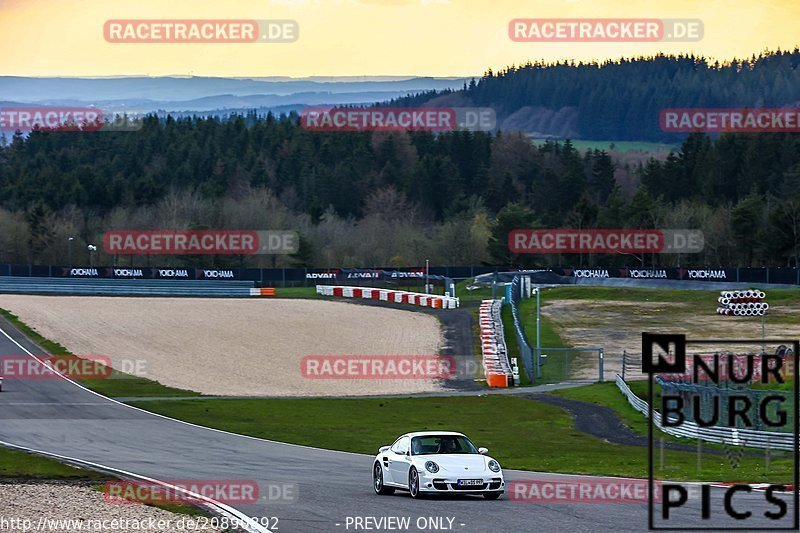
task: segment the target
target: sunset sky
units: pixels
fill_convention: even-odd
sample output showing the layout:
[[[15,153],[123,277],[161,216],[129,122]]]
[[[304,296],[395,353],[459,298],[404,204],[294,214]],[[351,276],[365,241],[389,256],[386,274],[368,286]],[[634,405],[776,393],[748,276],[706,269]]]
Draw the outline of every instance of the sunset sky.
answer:
[[[800,10],[799,0],[531,0],[47,0],[0,0],[0,75],[37,76],[191,75],[200,76],[365,76],[388,75],[467,76],[531,60],[602,59],[662,52],[692,52],[720,59],[749,56],[767,49],[791,49],[800,43],[797,27]],[[697,43],[520,43],[509,40],[508,21],[517,18],[618,18],[695,18],[704,21],[705,38]],[[214,19],[293,19],[299,23],[300,37],[295,43],[205,44],[132,44],[106,43],[102,27],[107,19]]]

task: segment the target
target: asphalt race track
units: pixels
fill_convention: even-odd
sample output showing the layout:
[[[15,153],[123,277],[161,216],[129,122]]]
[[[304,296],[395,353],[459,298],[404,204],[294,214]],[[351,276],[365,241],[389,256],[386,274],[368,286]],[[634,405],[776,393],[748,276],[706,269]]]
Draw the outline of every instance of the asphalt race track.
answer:
[[[511,501],[507,496],[497,501],[462,496],[414,501],[404,492],[391,496],[376,496],[371,489],[371,456],[321,450],[244,437],[204,428],[157,416],[99,396],[63,379],[16,380],[6,379],[0,398],[0,442],[85,461],[161,480],[203,480],[207,479],[256,480],[263,488],[269,484],[296,484],[298,492],[295,502],[232,505],[251,517],[277,517],[279,532],[342,531],[366,531],[347,526],[349,517],[411,517],[409,531],[444,531],[452,518],[452,531],[481,532],[563,531],[567,532],[642,531],[647,529],[647,506],[640,504],[530,504]],[[766,510],[774,510],[760,494],[738,495],[736,501],[759,516]],[[0,357],[21,356],[26,352],[0,332]],[[506,470],[506,480],[552,479],[553,475]],[[417,518],[440,517],[445,528],[417,528]],[[732,520],[722,520],[715,514],[704,526],[737,526]],[[37,348],[4,325],[3,329],[33,352]],[[699,516],[699,502],[693,499],[688,506]],[[722,489],[712,489],[712,499],[721,499]],[[536,454],[536,438],[531,437],[530,452]],[[387,445],[397,435],[386,435]]]

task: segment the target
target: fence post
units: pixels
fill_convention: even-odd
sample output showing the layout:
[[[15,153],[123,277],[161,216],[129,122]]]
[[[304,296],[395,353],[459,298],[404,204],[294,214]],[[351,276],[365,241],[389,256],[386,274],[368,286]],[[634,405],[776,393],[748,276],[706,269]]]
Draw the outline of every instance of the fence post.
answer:
[[[604,382],[604,353],[602,349],[600,349],[599,352],[599,380],[601,383]]]
[[[623,350],[622,361],[622,374],[621,376],[624,382],[625,379],[626,363],[626,350]]]

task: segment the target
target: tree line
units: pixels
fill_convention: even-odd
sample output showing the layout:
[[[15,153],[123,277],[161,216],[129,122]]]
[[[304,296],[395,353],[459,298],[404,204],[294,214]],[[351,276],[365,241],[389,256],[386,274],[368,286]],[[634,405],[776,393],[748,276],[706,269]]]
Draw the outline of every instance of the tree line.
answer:
[[[439,134],[424,132],[314,132],[301,129],[296,115],[260,118],[252,114],[226,118],[147,118],[136,132],[69,132],[37,131],[0,141],[0,263],[64,264],[70,236],[83,244],[101,244],[103,232],[110,229],[295,229],[302,234],[301,251],[293,256],[199,257],[95,257],[96,264],[262,266],[404,266],[424,264],[426,258],[437,264],[556,265],[639,264],[626,256],[513,256],[505,244],[509,229],[542,227],[702,229],[706,236],[706,251],[692,256],[647,256],[646,264],[669,266],[797,266],[800,243],[800,144],[797,134],[726,134],[714,139],[697,133],[687,137],[679,149],[665,158],[623,163],[617,154],[599,150],[578,151],[570,141],[534,144],[522,134],[457,131]],[[632,178],[632,187],[620,187],[621,175]]]
[[[460,90],[430,91],[397,99],[387,105],[394,106],[448,105],[490,107],[495,109],[501,129],[513,128],[540,137],[554,136],[597,140],[681,142],[683,135],[661,130],[659,119],[661,110],[669,108],[797,107],[798,103],[797,89],[800,85],[800,48],[789,51],[768,51],[749,58],[720,62],[693,55],[663,55],[592,62],[563,61],[554,63],[532,62],[494,72],[489,69],[481,79],[467,84]]]

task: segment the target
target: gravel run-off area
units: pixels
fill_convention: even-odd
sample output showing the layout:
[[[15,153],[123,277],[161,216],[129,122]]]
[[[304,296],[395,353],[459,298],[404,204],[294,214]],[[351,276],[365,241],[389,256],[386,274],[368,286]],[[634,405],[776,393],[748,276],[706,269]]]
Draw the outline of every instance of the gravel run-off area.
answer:
[[[551,319],[564,342],[572,347],[604,347],[604,373],[620,372],[623,350],[640,357],[642,349],[642,332],[684,334],[690,339],[761,339],[761,318],[756,316],[744,317],[729,317],[716,314],[715,308],[705,308],[689,302],[630,301],[569,299],[550,301],[542,306],[542,314]],[[792,318],[800,316],[800,305],[771,307],[765,318],[765,338],[796,339],[798,335],[800,319],[795,322]],[[598,362],[596,353],[588,352],[580,354],[582,360],[571,363],[572,373],[570,377],[581,379],[594,379],[597,375]],[[731,351],[735,353],[758,351],[758,344],[748,345],[749,351],[740,346],[720,344],[713,346],[713,351]],[[645,377],[629,366],[626,374],[641,378]],[[709,353],[708,348],[696,346],[686,348]]]
[[[88,484],[48,482],[24,483],[0,483],[0,531],[40,531],[63,532],[85,531],[122,533],[131,532],[180,532],[193,531],[211,533],[223,531],[212,518],[204,516],[192,516],[174,513],[154,507],[136,503],[118,504],[107,502],[101,489],[97,490]]]
[[[308,355],[436,355],[443,344],[441,326],[435,317],[423,313],[323,300],[277,299],[143,298],[1,295],[0,305],[48,339],[58,342],[76,355],[107,356],[118,370],[133,372],[166,385],[212,395],[279,396],[400,394],[441,390],[441,384],[435,379],[309,379],[301,374],[301,360]]]

